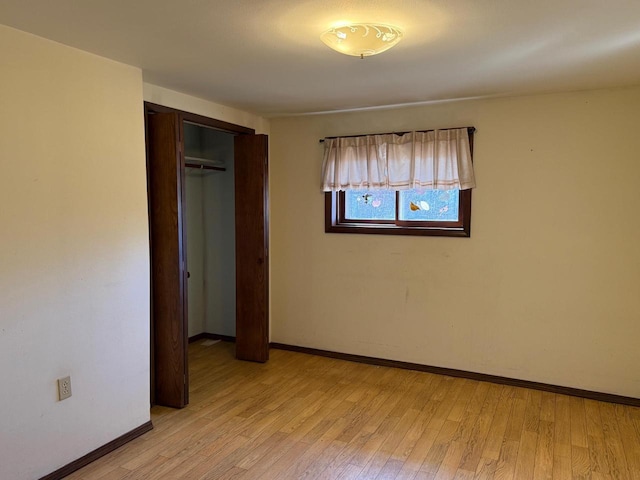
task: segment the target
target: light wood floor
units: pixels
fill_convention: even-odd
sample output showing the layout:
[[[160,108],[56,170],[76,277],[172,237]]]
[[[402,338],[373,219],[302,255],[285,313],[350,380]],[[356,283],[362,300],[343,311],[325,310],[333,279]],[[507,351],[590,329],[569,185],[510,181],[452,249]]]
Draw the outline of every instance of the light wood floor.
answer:
[[[640,409],[532,390],[390,368],[371,366],[272,349],[269,363],[262,365],[233,360],[233,345],[222,343],[210,346],[195,344],[190,347],[191,377],[191,404],[185,409],[153,408],[154,430],[68,477],[74,479],[409,479],[640,479]]]

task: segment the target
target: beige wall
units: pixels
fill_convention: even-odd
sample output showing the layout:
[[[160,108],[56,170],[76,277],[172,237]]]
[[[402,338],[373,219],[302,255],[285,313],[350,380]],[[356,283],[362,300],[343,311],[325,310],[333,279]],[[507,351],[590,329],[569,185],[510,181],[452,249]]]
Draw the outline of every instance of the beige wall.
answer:
[[[271,123],[272,341],[337,351],[473,371],[625,395],[640,397],[640,347],[640,270],[639,227],[640,198],[637,183],[640,178],[640,87],[553,95],[454,102],[411,108],[275,119]],[[327,136],[475,125],[475,162],[478,188],[473,191],[472,238],[421,238],[323,233],[323,199],[319,176],[323,150],[317,139]]]
[[[14,480],[39,478],[149,421],[149,265],[141,71],[133,68],[0,25],[0,309],[0,478]],[[56,379],[71,374],[73,396],[62,402],[57,401]]]

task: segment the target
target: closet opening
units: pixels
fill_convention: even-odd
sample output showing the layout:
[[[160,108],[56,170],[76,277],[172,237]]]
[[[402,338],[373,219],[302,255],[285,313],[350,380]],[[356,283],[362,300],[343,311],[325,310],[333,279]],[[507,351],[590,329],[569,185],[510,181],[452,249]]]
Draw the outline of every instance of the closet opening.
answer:
[[[155,104],[145,102],[151,269],[151,404],[181,408],[189,403],[188,338],[220,338],[235,341],[235,354],[237,359],[261,362],[268,361],[268,192],[267,188],[268,146],[266,135],[256,135],[252,129]]]
[[[235,340],[236,334],[235,215],[234,154],[234,134],[185,121],[184,125],[185,167],[187,259],[188,339],[211,338]]]

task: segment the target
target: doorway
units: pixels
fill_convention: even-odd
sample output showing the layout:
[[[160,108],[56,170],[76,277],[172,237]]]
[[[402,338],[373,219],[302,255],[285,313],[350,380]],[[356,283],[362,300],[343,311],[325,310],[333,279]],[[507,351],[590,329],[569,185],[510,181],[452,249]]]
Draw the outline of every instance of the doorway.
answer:
[[[154,104],[145,103],[151,266],[151,366],[151,403],[180,408],[188,405],[188,369],[187,348],[189,333],[189,291],[206,287],[203,277],[189,286],[189,226],[188,195],[193,196],[192,207],[199,197],[189,193],[189,184],[198,185],[187,172],[199,170],[202,176],[200,186],[204,187],[204,171],[224,173],[232,166],[233,194],[217,192],[219,208],[233,210],[231,234],[224,237],[224,230],[215,232],[221,242],[229,246],[229,236],[234,237],[232,253],[227,252],[227,272],[232,271],[235,262],[235,288],[222,288],[216,293],[224,296],[227,315],[227,333],[229,329],[229,304],[235,304],[236,358],[264,363],[268,358],[268,286],[267,137],[247,128]],[[200,236],[192,232],[192,239],[198,251],[198,239],[203,262],[198,265],[197,254],[191,254],[192,265],[202,267],[198,273],[204,277],[206,264],[203,258],[214,259],[217,254],[212,234]],[[191,322],[196,329],[199,321],[204,333],[209,328],[202,303],[190,302],[197,311]],[[228,287],[231,279],[222,272],[217,272],[218,278]],[[211,175],[210,186],[223,183]],[[203,210],[207,203],[201,195],[199,207]],[[218,153],[227,149],[226,161]],[[232,157],[228,151],[233,139]],[[231,178],[229,173],[227,180],[227,189]]]

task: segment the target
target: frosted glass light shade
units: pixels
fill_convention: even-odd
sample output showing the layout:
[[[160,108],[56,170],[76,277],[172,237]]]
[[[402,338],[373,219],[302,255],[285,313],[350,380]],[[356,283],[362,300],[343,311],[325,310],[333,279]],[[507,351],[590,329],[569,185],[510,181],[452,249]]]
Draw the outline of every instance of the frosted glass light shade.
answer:
[[[329,47],[343,54],[361,57],[375,55],[385,51],[397,44],[403,38],[403,32],[398,28],[390,25],[378,24],[350,24],[345,26],[334,27],[324,32],[320,38]]]

